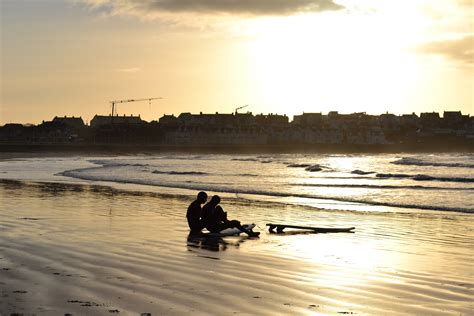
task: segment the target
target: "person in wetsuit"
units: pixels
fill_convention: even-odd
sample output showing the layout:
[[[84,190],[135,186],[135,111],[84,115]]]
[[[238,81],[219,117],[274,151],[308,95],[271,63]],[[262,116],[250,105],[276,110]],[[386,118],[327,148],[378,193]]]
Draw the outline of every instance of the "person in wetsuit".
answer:
[[[186,216],[188,224],[189,227],[192,232],[200,232],[204,227],[204,225],[201,219],[202,212],[201,205],[205,203],[207,201],[207,197],[208,197],[206,193],[201,191],[197,194],[197,199],[190,204],[187,210]]]
[[[227,213],[223,211],[222,207],[219,206],[220,200],[220,196],[214,195],[208,203],[203,207],[202,212],[202,217],[201,219],[204,227],[212,233],[217,233],[227,228],[237,228],[241,231],[252,237],[257,237],[261,233],[250,231],[244,228],[239,221],[235,220],[227,220]]]

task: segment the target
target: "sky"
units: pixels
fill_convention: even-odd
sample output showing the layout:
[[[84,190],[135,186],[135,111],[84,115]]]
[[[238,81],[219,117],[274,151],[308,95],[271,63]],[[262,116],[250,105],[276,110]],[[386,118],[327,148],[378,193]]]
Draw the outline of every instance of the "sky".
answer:
[[[163,97],[159,100],[118,104],[118,115],[139,115],[147,121],[156,120],[164,114],[195,113],[231,113],[238,107],[249,105],[240,112],[287,114],[291,117],[304,112],[365,112],[369,114],[458,111],[474,116],[474,1],[466,0],[219,0],[0,0],[1,35],[0,40],[0,125],[11,122],[37,124],[57,116],[81,116],[87,123],[95,114],[108,115],[111,111],[110,100]]]

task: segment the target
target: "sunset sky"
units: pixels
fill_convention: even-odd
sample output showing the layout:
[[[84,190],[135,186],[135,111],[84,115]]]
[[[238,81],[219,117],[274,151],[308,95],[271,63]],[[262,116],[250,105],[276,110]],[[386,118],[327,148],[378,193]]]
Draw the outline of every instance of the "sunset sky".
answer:
[[[0,125],[8,122],[35,123],[52,119],[55,115],[82,116],[87,122],[96,114],[110,114],[110,100],[137,98],[164,97],[150,105],[146,102],[118,105],[118,114],[139,114],[148,121],[159,118],[164,114],[178,114],[182,112],[233,112],[237,106],[250,105],[245,109],[255,113],[284,113],[290,116],[304,112],[326,112],[335,110],[344,113],[363,111],[373,114],[388,112],[401,113],[459,110],[466,114],[474,115],[473,95],[474,87],[474,0],[415,0],[405,1],[383,0],[59,0],[1,0],[1,74]]]

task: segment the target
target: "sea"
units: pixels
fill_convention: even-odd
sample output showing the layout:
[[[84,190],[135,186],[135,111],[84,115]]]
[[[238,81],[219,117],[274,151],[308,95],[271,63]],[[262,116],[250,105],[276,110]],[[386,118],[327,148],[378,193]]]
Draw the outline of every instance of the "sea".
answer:
[[[4,159],[0,161],[0,179],[24,181],[85,184],[109,186],[132,191],[147,191],[160,194],[192,196],[201,191],[220,195],[224,198],[242,199],[247,201],[281,203],[331,211],[416,213],[441,212],[474,214],[474,154],[469,153],[417,154],[213,154],[154,153],[150,154],[102,156],[71,156]]]
[[[75,314],[101,315],[117,311],[123,314],[139,314],[149,312],[179,315],[195,311],[206,313],[224,309],[224,313],[309,315],[314,314],[429,315],[471,315],[473,310],[474,204],[474,154],[459,153],[427,154],[308,154],[231,154],[163,153],[106,155],[102,154],[57,154],[8,153],[0,158],[0,292],[5,293],[0,302],[0,312],[31,314],[59,311]],[[185,218],[187,206],[201,190],[222,196],[221,203],[229,218],[256,225],[260,238],[248,238],[244,235],[221,238],[208,238],[190,233]],[[300,229],[288,229],[283,233],[270,233],[267,226],[271,223],[318,227],[356,228],[350,233],[322,234]],[[193,305],[204,297],[205,304]]]

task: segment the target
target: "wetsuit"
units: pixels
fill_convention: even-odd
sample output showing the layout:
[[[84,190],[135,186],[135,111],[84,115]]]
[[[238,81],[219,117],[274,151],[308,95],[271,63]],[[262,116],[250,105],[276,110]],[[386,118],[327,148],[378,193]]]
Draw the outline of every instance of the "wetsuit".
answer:
[[[196,200],[189,205],[186,216],[188,222],[189,228],[193,231],[201,231],[204,227],[203,223],[201,220],[201,211],[202,213],[200,201]]]
[[[225,212],[219,206],[215,207],[207,203],[202,209],[202,223],[204,227],[212,233],[216,233],[228,228],[240,227],[240,222],[236,220],[229,221]]]

